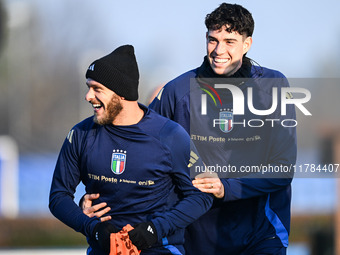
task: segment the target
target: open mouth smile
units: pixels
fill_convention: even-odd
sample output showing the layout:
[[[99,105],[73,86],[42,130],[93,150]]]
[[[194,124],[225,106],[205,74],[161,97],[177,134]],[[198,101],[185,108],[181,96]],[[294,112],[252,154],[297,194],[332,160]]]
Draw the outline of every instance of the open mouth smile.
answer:
[[[103,105],[99,103],[95,103],[97,104],[92,104],[92,106],[95,112],[97,112],[104,107],[103,106]]]
[[[213,58],[213,61],[218,64],[223,64],[228,62],[230,60],[226,58]]]

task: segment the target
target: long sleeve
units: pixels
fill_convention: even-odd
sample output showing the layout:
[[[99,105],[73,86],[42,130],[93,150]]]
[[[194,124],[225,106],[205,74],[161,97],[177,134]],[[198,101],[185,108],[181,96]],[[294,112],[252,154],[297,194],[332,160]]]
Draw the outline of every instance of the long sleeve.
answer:
[[[266,167],[267,172],[250,175],[251,178],[222,179],[222,182],[225,188],[225,194],[224,201],[231,201],[239,199],[244,199],[265,194],[274,192],[284,188],[291,183],[294,173],[294,166],[296,162],[297,152],[297,148],[296,129],[295,125],[296,115],[294,105],[287,105],[287,114],[282,116],[280,108],[267,118],[277,120],[265,131],[268,138],[260,149],[267,154],[266,159],[262,167]],[[289,85],[286,78],[281,78],[282,87],[288,87]]]
[[[95,225],[99,222],[99,218],[90,218],[84,214],[79,206],[74,201],[74,193],[80,181],[80,176],[81,176],[79,167],[80,139],[79,134],[77,129],[72,129],[65,140],[59,155],[52,180],[49,202],[49,207],[52,214],[61,221],[78,232],[82,233],[86,236],[90,236],[93,230]]]
[[[190,150],[194,150],[193,144],[190,145],[190,138],[184,129],[177,125],[175,127],[174,123],[167,122],[174,127],[169,127],[166,129],[172,131],[162,135],[162,141],[169,149],[171,153],[171,158],[172,170],[171,174],[176,187],[180,192],[180,201],[168,211],[160,214],[155,214],[153,221],[159,231],[159,238],[166,236],[177,228],[184,228],[200,217],[210,209],[214,197],[210,194],[203,193],[194,187],[189,176],[189,170],[188,166],[190,154]],[[198,159],[197,164],[203,164]]]

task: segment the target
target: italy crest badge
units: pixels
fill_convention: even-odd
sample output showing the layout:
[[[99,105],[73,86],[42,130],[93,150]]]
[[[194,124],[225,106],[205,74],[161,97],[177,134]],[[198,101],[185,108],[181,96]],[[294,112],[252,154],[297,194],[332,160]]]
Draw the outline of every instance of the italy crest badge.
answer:
[[[112,172],[116,174],[121,174],[124,172],[126,163],[126,151],[120,150],[113,150],[112,156],[111,167]]]

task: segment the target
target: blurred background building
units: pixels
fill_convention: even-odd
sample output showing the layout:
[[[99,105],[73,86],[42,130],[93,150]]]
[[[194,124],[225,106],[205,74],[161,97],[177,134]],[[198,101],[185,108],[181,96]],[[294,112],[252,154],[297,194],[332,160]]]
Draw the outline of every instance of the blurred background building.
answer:
[[[43,247],[86,247],[84,238],[53,218],[48,209],[48,199],[50,184],[57,155],[65,137],[74,124],[92,114],[92,109],[84,99],[86,88],[84,75],[87,67],[93,60],[124,44],[134,45],[140,70],[140,102],[148,104],[155,90],[180,74],[200,65],[205,54],[205,15],[215,9],[223,1],[179,1],[142,1],[130,0],[126,1],[52,0],[0,0],[0,201],[0,249]],[[314,116],[307,117],[298,112],[298,164],[323,164],[340,163],[339,155],[340,107],[339,65],[340,51],[338,46],[340,33],[339,0],[311,1],[304,0],[254,1],[236,1],[252,13],[255,20],[255,31],[253,37],[253,44],[248,56],[263,66],[279,70],[289,78],[292,86],[308,88],[313,97],[307,106]],[[290,255],[325,254],[335,254],[338,199],[336,174],[298,175],[293,181],[292,224]],[[84,192],[82,185],[77,192],[76,201]]]

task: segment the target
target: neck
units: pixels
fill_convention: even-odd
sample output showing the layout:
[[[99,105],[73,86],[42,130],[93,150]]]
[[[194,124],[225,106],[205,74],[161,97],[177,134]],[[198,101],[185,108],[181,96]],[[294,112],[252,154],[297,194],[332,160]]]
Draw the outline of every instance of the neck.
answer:
[[[131,125],[137,124],[143,117],[144,116],[144,112],[139,106],[137,101],[128,101],[125,100],[121,101],[123,108],[121,112],[119,113],[113,122],[114,125],[126,126]]]

